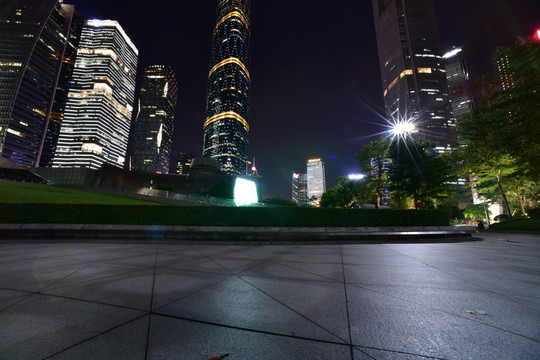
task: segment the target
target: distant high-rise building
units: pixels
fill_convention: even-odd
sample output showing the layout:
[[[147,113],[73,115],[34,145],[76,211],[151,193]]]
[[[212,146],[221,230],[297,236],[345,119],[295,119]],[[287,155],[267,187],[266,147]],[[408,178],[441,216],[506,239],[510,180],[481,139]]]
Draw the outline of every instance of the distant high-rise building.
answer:
[[[206,110],[206,119],[203,125],[203,156],[215,159],[220,162],[222,171],[231,174],[246,174],[246,165],[248,153],[249,115],[250,83],[249,60],[250,26],[249,20],[250,0],[219,0],[217,8],[217,21],[213,35],[211,61],[208,82]]]
[[[174,126],[175,109],[177,102],[178,89],[174,71],[170,66],[153,65],[145,67],[139,98],[139,112],[133,127],[132,143],[131,170],[168,174]]]
[[[177,164],[176,173],[179,174],[184,174],[184,175],[188,174],[188,172],[190,168],[194,158],[194,155],[190,153],[179,153],[177,157]]]
[[[124,167],[134,101],[135,86],[138,56],[138,51],[118,22],[113,20],[86,20],[84,24],[68,96],[68,100],[52,167],[83,167],[97,169],[105,162],[118,167]]]
[[[399,122],[411,119],[416,125],[419,136],[425,140],[437,142],[439,150],[445,150],[457,143],[456,130],[456,121],[452,114],[449,102],[446,77],[433,0],[372,0],[383,89],[383,93],[387,115],[392,122]]]
[[[325,175],[324,163],[321,159],[317,158],[318,159],[309,159],[307,162],[307,172],[306,176],[307,182],[307,196],[310,202],[312,198],[319,198],[323,195],[326,190]]]
[[[59,127],[64,115],[68,84],[72,74],[76,48],[79,41],[82,25],[82,20],[72,5],[63,4],[57,0],[2,0],[0,7],[0,155],[26,167],[50,166],[58,136]]]
[[[449,98],[451,102],[453,114],[458,122],[464,120],[465,115],[472,111],[474,104],[469,82],[469,76],[462,50],[461,48],[456,48],[451,51],[443,55],[445,65],[448,88]]]
[[[307,192],[307,175],[304,173],[292,173],[292,201],[301,206],[308,205],[309,203]]]

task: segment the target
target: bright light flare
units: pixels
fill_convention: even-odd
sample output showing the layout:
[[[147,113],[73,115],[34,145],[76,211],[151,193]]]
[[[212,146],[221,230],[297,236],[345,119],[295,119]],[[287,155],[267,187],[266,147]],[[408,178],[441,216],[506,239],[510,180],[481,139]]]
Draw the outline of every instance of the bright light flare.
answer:
[[[394,124],[393,125],[390,131],[391,135],[394,137],[405,137],[413,133],[418,131],[414,123],[409,121],[401,121]]]
[[[355,174],[349,174],[348,177],[349,180],[361,180],[365,178],[367,176],[363,174],[359,174],[353,173]]]

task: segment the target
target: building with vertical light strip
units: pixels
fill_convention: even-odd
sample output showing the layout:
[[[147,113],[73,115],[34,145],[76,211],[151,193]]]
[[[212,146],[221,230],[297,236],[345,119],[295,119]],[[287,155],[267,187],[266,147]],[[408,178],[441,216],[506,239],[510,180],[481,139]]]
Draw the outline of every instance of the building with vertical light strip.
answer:
[[[24,167],[50,166],[67,98],[67,89],[72,72],[75,53],[82,27],[82,20],[72,5],[64,4],[56,0],[2,0],[0,7],[0,155]]]
[[[250,85],[249,60],[250,27],[249,16],[249,0],[219,0],[217,7],[217,20],[213,35],[211,61],[208,82],[206,110],[206,117],[203,126],[203,156],[215,159],[220,162],[222,171],[229,174],[245,174],[248,152],[249,114]]]
[[[326,192],[325,173],[324,162],[319,158],[314,159],[309,159],[307,162],[307,171],[306,175],[307,185],[307,196],[310,202],[312,202],[312,199],[318,199]]]
[[[469,76],[462,49],[460,48],[455,48],[443,55],[445,66],[448,85],[448,91],[453,113],[458,123],[464,120],[466,115],[472,111],[474,106],[473,98],[469,83]]]
[[[53,162],[53,167],[79,167],[99,169],[104,162],[119,167],[124,167],[134,100],[138,53],[137,49],[118,22],[113,20],[86,20],[83,27],[72,80],[70,86],[65,113]]]
[[[175,110],[177,102],[178,87],[174,71],[170,66],[158,65],[153,65],[145,67],[138,103],[138,114],[134,126],[131,145],[132,151],[130,162],[130,169],[141,171],[165,174],[169,173],[170,156],[174,126]]]
[[[292,173],[292,201],[300,206],[304,206],[310,204],[307,196],[307,175],[304,173]]]
[[[417,135],[425,140],[438,143],[438,151],[444,151],[454,147],[457,142],[456,129],[456,121],[452,113],[448,95],[446,75],[440,42],[433,0],[372,0],[383,93],[388,120],[394,123],[408,121],[414,122],[418,131]]]

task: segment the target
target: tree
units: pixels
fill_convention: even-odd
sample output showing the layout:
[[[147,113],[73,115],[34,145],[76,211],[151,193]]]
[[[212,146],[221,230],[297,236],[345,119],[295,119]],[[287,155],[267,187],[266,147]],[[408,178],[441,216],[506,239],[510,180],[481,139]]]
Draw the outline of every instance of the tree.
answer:
[[[450,184],[456,180],[452,175],[452,169],[450,165],[450,157],[446,154],[438,154],[433,149],[433,144],[417,139],[413,140],[409,139],[398,140],[392,147],[391,152],[391,157],[392,163],[389,170],[390,190],[399,194],[401,199],[405,194],[413,199],[415,209],[432,208],[436,206],[437,201],[449,198],[452,192]]]
[[[273,196],[275,197],[270,197],[263,200],[262,202],[267,205],[277,206],[286,207],[298,207],[298,205],[292,201],[284,199],[278,196]]]
[[[476,222],[476,219],[482,219],[485,217],[486,213],[489,210],[485,210],[484,205],[478,205],[470,204],[464,209],[463,213],[465,217],[466,218],[471,219]]]
[[[491,92],[482,102],[482,107],[475,109],[466,120],[458,124],[458,133],[462,146],[457,152],[457,159],[464,163],[462,173],[471,177],[479,192],[490,193],[489,199],[496,197],[492,189],[497,189],[510,217],[513,213],[508,197],[508,193],[518,199],[523,212],[527,198],[527,193],[534,194],[533,185],[540,181],[540,116],[538,110],[540,106],[540,44],[526,44],[518,47],[497,49],[496,59],[504,59],[504,73],[502,77],[495,74],[487,74],[482,81]]]
[[[326,208],[330,207],[337,208],[349,208],[354,207],[363,202],[365,190],[365,184],[361,181],[350,180],[346,177],[338,177],[334,186],[322,195],[320,206]]]
[[[389,185],[388,173],[388,169],[390,162],[390,142],[386,139],[380,138],[362,147],[362,148],[356,155],[361,171],[366,177],[365,182],[367,191],[368,201],[375,203],[376,208],[380,208],[382,201],[382,197],[387,190]]]

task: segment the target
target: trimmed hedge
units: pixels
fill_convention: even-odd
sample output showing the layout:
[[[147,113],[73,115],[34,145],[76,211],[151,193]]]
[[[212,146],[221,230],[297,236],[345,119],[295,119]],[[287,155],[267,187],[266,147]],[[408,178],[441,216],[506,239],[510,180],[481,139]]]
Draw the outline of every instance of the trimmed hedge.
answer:
[[[531,219],[521,218],[504,221],[499,223],[491,224],[488,229],[488,231],[494,231],[492,232],[503,231],[515,231],[540,233],[540,219]]]
[[[0,204],[0,223],[15,223],[118,224],[142,225],[155,224],[183,226],[239,226],[262,227],[352,227],[421,226],[449,226],[449,213],[444,210],[403,210],[381,209],[333,209],[278,207],[248,207],[242,208],[222,207],[155,205],[136,205],[64,204],[41,204],[23,203],[21,204]]]

